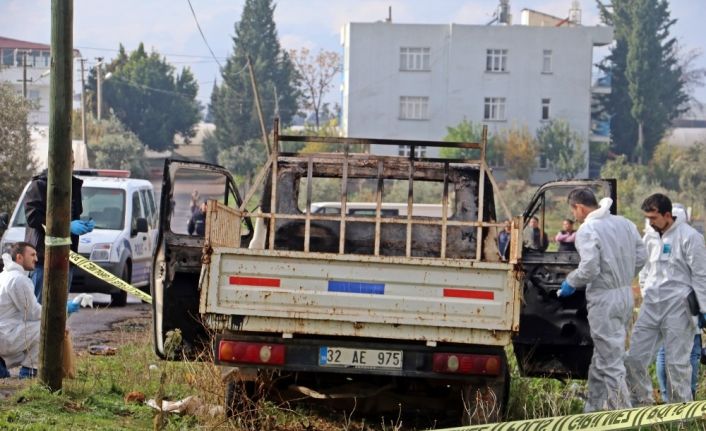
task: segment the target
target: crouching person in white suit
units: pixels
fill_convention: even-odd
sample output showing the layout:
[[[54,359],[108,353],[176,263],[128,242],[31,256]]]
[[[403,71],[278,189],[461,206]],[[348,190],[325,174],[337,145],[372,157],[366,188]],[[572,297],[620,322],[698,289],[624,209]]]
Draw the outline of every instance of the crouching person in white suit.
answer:
[[[41,307],[34,294],[34,284],[28,276],[28,272],[33,270],[37,261],[36,249],[26,242],[18,242],[11,247],[10,252],[2,255],[4,269],[0,275],[0,368],[21,366],[19,377],[24,378],[35,377],[37,372],[40,339]],[[3,377],[9,377],[9,373],[5,371]]]

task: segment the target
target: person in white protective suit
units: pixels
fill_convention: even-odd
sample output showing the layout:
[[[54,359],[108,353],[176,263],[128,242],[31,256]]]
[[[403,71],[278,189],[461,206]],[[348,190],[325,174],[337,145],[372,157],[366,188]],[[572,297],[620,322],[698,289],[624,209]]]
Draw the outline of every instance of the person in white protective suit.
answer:
[[[10,252],[2,255],[4,268],[0,276],[0,354],[8,368],[21,365],[20,377],[35,377],[38,364],[40,337],[41,307],[34,294],[34,285],[27,272],[33,270],[37,261],[36,250],[30,244],[23,242],[18,242],[11,247]]]
[[[592,191],[587,188],[576,188],[569,193],[568,201],[575,219],[583,223],[577,232],[575,243],[580,259],[579,267],[569,274],[557,294],[560,298],[573,294],[576,288],[585,286],[590,332],[594,346],[588,377],[588,392],[584,412],[612,409],[631,408],[624,363],[625,343],[629,324],[633,309],[632,280],[638,273],[646,259],[645,247],[635,225],[623,217],[610,214],[611,198],[602,199],[599,206]]]
[[[684,217],[672,217],[672,202],[664,194],[653,194],[643,202],[642,209],[655,232],[647,232],[644,238],[648,254],[648,261],[641,273],[643,300],[632,334],[625,363],[628,375],[628,384],[631,391],[631,400],[634,406],[654,404],[652,381],[646,369],[655,358],[658,348],[664,344],[668,386],[666,398],[671,402],[687,402],[692,400],[690,356],[694,341],[695,325],[687,298],[693,290],[698,307],[697,314],[706,312],[706,247],[703,236],[687,224]]]

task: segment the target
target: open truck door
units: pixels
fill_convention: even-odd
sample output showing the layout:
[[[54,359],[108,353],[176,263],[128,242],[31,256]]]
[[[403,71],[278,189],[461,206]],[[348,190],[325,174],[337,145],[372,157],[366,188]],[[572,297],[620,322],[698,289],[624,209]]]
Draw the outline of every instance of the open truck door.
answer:
[[[200,204],[207,201],[217,201],[238,212],[242,200],[231,174],[224,168],[211,164],[167,159],[165,163],[160,208],[159,228],[151,273],[152,285],[155,350],[160,357],[194,357],[204,349],[211,349],[212,341],[201,320],[199,312],[199,281],[202,265],[203,248],[211,246],[203,235],[199,235],[197,231],[190,235],[188,227],[193,211],[199,211]],[[253,231],[250,219],[245,217],[240,232],[242,241],[249,241]],[[169,352],[167,337],[178,329],[181,334],[177,351]],[[193,192],[198,191],[198,199],[192,199]]]
[[[555,243],[545,250],[533,249],[526,241],[523,246],[522,266],[524,273],[523,298],[520,314],[520,331],[512,340],[521,375],[541,377],[568,377],[582,379],[587,378],[593,347],[587,316],[585,289],[580,289],[568,298],[558,298],[556,293],[566,276],[577,267],[580,259],[576,251],[558,251]],[[567,200],[569,192],[577,187],[590,187],[599,199],[609,196],[614,200],[610,210],[612,214],[617,214],[616,181],[612,179],[602,180],[576,180],[551,182],[540,186],[523,215],[524,228],[527,232],[529,220],[533,217],[538,217],[541,234],[553,238],[560,229],[563,219],[573,219]]]

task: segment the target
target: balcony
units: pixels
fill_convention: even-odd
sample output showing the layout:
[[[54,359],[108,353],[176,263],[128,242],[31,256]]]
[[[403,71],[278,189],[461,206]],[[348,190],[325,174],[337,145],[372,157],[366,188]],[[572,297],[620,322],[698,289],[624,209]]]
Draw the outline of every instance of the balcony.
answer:
[[[610,142],[610,120],[592,120],[591,122],[590,141],[597,142]]]
[[[594,80],[591,90],[593,93],[602,94],[609,94],[611,91],[611,75],[603,75]]]

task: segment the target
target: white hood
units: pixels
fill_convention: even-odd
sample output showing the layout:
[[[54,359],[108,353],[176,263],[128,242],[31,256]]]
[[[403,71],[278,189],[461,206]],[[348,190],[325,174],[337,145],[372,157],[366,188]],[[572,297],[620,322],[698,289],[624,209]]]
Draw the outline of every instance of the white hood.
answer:
[[[3,253],[2,256],[4,267],[3,271],[19,271],[25,273],[23,274],[28,274],[28,271],[25,271],[23,267],[17,263],[12,260],[11,256],[7,253]]]

